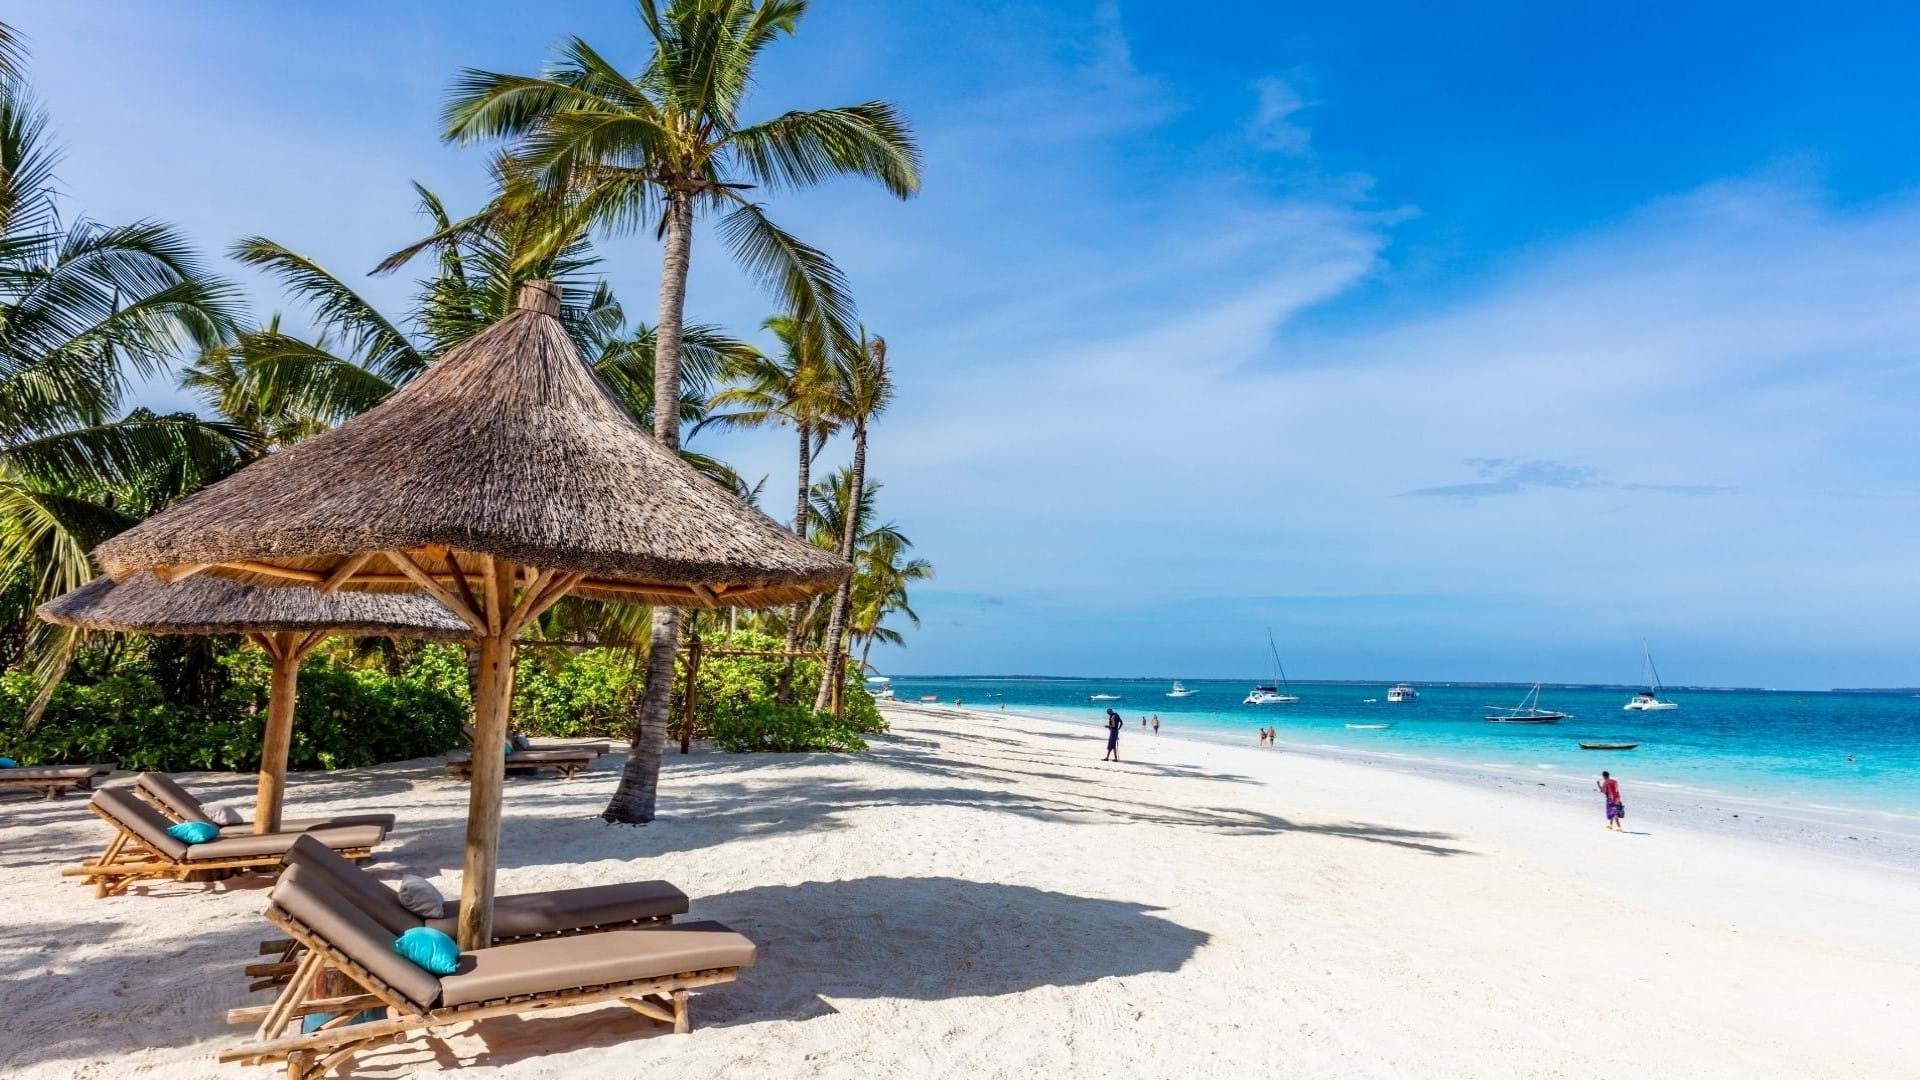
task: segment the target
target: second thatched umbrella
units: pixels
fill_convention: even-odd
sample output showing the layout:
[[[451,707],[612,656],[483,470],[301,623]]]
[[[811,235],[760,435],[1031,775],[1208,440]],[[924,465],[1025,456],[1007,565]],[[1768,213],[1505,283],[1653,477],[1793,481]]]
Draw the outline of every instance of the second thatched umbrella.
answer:
[[[403,594],[325,594],[309,589],[259,588],[208,574],[170,585],[144,572],[118,584],[105,576],[42,605],[36,612],[48,622],[91,631],[185,635],[246,634],[273,658],[268,713],[264,730],[254,826],[256,834],[280,830],[286,771],[296,704],[299,666],[312,649],[333,633],[456,641],[472,636],[465,622],[428,597]]]
[[[172,581],[207,571],[257,585],[427,593],[465,620],[479,651],[475,747],[503,745],[507,734],[512,640],[532,619],[567,594],[687,607],[776,607],[835,587],[851,570],[844,561],[805,542],[701,475],[639,428],[586,365],[558,317],[562,298],[553,284],[523,285],[515,311],[452,352],[374,409],[328,433],[268,457],[102,544],[95,554],[115,579],[146,569]],[[499,754],[474,754],[458,939],[464,949],[489,943],[504,761]]]

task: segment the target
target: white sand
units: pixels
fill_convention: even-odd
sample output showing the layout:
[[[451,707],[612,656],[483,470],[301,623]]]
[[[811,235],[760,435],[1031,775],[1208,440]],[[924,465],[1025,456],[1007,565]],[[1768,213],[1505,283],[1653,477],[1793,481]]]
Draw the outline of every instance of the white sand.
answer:
[[[597,821],[620,759],[604,758],[589,779],[509,782],[501,891],[665,876],[695,896],[694,915],[722,919],[759,942],[762,961],[738,983],[698,995],[693,1035],[672,1037],[620,1007],[467,1026],[439,1044],[418,1040],[367,1054],[350,1075],[385,1077],[463,1066],[468,1075],[753,1077],[1464,1076],[1910,1077],[1920,1073],[1920,875],[1789,848],[1654,827],[1649,835],[1606,835],[1596,813],[1376,768],[1126,733],[1124,765],[1101,765],[1098,727],[899,710],[895,732],[864,757],[672,756],[662,798],[669,819],[641,831]],[[79,799],[0,804],[0,1073],[12,1076],[268,1076],[268,1070],[214,1065],[213,1054],[242,1035],[221,1022],[227,1007],[258,1003],[239,972],[263,934],[261,889],[166,885],[102,902],[54,871],[106,837]],[[466,793],[431,762],[293,779],[296,813],[395,808],[404,821],[380,866],[423,873],[454,892]],[[245,797],[248,778],[188,776],[203,798]]]

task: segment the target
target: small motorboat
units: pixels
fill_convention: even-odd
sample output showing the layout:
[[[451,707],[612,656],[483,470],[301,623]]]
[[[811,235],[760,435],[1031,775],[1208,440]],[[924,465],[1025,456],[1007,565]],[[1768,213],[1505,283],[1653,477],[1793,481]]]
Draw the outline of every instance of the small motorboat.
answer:
[[[1417,701],[1418,693],[1411,685],[1402,683],[1389,688],[1387,699],[1389,703],[1411,703]]]
[[[1588,742],[1579,742],[1580,749],[1590,751],[1627,751],[1636,749],[1640,743]]]
[[[1344,726],[1349,729],[1360,730],[1381,730],[1390,728],[1394,725],[1391,723],[1349,723]]]
[[[1180,681],[1173,682],[1171,690],[1164,696],[1171,698],[1183,698],[1191,696],[1197,692],[1186,688]]]
[[[1520,724],[1552,724],[1568,718],[1568,713],[1539,709],[1538,704],[1541,684],[1537,683],[1519,705],[1512,707],[1486,706],[1491,711],[1484,717],[1488,723]]]
[[[1116,701],[1121,700],[1121,695],[1115,694],[1100,693],[1089,695],[1089,702],[1097,702]]]
[[[919,701],[923,703],[937,703],[941,700],[937,694],[928,694],[920,697]]]

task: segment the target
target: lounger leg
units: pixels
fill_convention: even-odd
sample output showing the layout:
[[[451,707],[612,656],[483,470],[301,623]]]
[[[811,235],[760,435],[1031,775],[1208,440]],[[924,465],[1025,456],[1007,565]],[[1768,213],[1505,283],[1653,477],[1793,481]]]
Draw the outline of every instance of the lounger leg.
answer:
[[[310,981],[324,962],[324,957],[310,949],[298,963],[280,997],[264,1019],[255,1036],[262,1041],[268,1041],[277,1037],[286,1023],[291,1012],[307,995]]]
[[[691,1024],[688,993],[684,990],[673,990],[672,995],[675,1032],[683,1034],[691,1031]]]

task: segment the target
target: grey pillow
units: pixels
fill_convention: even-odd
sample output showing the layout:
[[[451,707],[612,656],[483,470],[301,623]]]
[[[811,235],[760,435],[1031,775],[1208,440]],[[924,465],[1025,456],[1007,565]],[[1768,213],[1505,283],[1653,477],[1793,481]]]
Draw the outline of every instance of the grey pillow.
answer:
[[[216,802],[202,805],[202,810],[209,821],[217,825],[235,825],[243,823],[245,819],[237,809],[225,803]]]
[[[529,750],[533,748],[530,739],[523,734],[518,733],[514,733],[508,738],[516,750]]]
[[[444,898],[432,883],[418,876],[407,875],[401,878],[397,892],[400,903],[409,911],[426,919],[440,918],[444,916]]]

